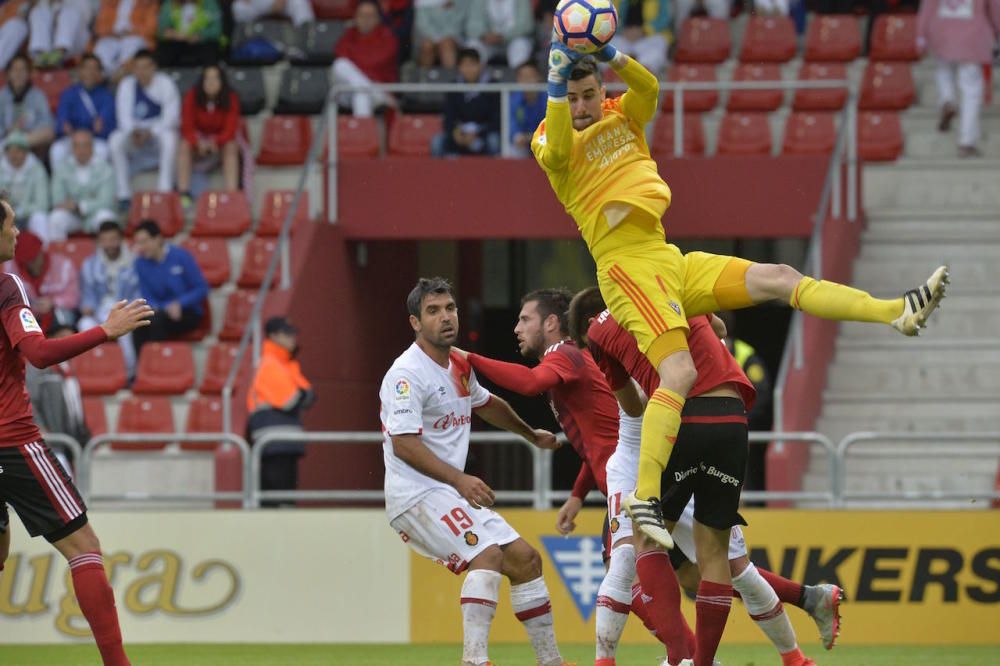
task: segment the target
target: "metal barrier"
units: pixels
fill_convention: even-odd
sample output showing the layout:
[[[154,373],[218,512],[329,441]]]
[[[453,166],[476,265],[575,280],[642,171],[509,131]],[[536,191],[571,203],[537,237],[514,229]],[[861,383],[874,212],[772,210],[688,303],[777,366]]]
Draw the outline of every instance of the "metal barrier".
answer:
[[[806,445],[816,444],[822,447],[829,457],[830,490],[826,492],[794,491],[743,491],[741,496],[744,501],[825,501],[832,507],[837,503],[835,493],[838,486],[841,469],[837,459],[837,451],[832,441],[824,435],[814,432],[750,432],[748,441],[752,443],[777,442],[789,443],[796,442]]]
[[[319,444],[335,445],[369,443],[383,443],[384,435],[378,432],[275,432],[264,435],[255,441],[250,459],[251,507],[258,508],[262,500],[282,500],[323,501],[337,500],[360,501],[384,501],[384,492],[380,490],[362,490],[262,491],[259,483],[263,454],[267,447],[279,441],[297,441]],[[528,447],[532,453],[534,491],[496,491],[496,498],[500,501],[530,501],[535,509],[547,508],[551,474],[551,451],[539,449],[519,436],[503,432],[471,433],[470,444],[493,444],[516,443]],[[560,441],[565,442],[564,436],[560,435]]]
[[[835,492],[837,500],[836,506],[841,507],[845,506],[847,500],[886,501],[955,500],[1000,500],[1000,488],[989,492],[961,491],[925,491],[909,490],[894,492],[855,492],[846,490],[846,462],[848,452],[859,445],[880,442],[906,441],[913,442],[938,442],[945,440],[949,445],[936,451],[921,452],[922,456],[951,458],[958,457],[972,457],[982,453],[972,449],[958,449],[949,444],[953,443],[993,444],[1000,451],[1000,432],[944,433],[878,432],[857,432],[846,436],[837,446],[837,459],[843,470],[837,475],[838,485]],[[907,455],[907,451],[880,451],[879,455],[895,454],[899,457]]]
[[[250,449],[244,439],[231,433],[204,433],[190,434],[180,433],[142,434],[108,433],[91,438],[83,449],[79,461],[77,472],[77,482],[78,488],[85,501],[119,501],[123,500],[148,502],[163,501],[210,501],[239,500],[245,509],[250,507]],[[234,445],[240,450],[242,463],[242,491],[229,491],[175,495],[155,495],[143,492],[130,492],[125,494],[91,495],[91,468],[96,450],[101,444],[112,443],[163,443],[176,442],[209,443],[221,442]],[[125,452],[131,456],[141,452]]]
[[[48,432],[43,434],[42,439],[47,445],[58,444],[63,445],[69,450],[72,467],[76,470],[79,476],[79,466],[82,455],[83,449],[81,445],[75,438],[63,433]]]

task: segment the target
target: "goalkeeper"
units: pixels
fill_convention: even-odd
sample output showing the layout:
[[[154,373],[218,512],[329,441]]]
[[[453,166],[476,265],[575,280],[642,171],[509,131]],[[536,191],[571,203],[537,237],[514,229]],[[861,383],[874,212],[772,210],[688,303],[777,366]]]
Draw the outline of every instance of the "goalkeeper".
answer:
[[[608,44],[593,57],[581,57],[553,37],[549,60],[547,115],[534,133],[532,151],[558,197],[576,223],[596,263],[599,288],[614,318],[631,333],[660,376],[659,389],[650,397],[643,422],[637,488],[622,504],[641,532],[668,548],[673,546],[659,509],[660,479],[670,457],[681,422],[685,398],[697,375],[687,344],[687,318],[716,311],[743,308],[776,299],[820,318],[889,324],[905,335],[917,335],[943,296],[948,279],[947,266],[940,266],[925,283],[895,299],[883,300],[848,286],[806,277],[787,265],[755,263],[741,258],[697,252],[684,254],[666,241],[661,219],[671,203],[671,190],[660,176],[645,139],[644,126],[654,117],[659,91],[657,78],[635,61]],[[596,60],[608,63],[628,86],[628,91],[618,99],[607,99]],[[724,196],[725,183],[720,183],[720,195]]]

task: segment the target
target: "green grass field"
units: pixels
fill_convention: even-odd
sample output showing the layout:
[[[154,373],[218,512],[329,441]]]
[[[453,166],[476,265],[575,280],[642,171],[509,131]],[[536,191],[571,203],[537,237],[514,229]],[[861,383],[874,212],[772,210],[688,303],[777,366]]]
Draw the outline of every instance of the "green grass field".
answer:
[[[287,645],[140,645],[128,648],[134,666],[363,666],[457,666],[461,655],[459,646]],[[968,647],[913,647],[891,646],[869,647],[845,646],[828,653],[812,648],[810,655],[821,666],[982,666],[1000,664],[1000,646]],[[22,646],[0,645],[0,662],[5,666],[92,666],[100,664],[95,647],[88,646]],[[780,660],[770,646],[733,646],[722,647],[719,658],[725,666],[759,666],[780,664]],[[499,666],[530,666],[534,663],[529,646],[516,644],[500,644],[491,648],[491,659]],[[622,646],[617,662],[622,666],[656,666],[662,653],[650,646]],[[593,664],[593,647],[589,645],[563,645],[564,658],[581,666]]]

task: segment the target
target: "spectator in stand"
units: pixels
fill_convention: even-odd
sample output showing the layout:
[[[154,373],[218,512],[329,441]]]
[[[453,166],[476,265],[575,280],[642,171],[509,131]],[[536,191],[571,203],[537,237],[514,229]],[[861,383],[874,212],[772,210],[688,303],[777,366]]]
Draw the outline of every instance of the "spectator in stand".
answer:
[[[4,142],[4,153],[0,163],[0,190],[8,193],[6,197],[16,214],[15,224],[20,230],[45,228],[47,215],[50,207],[50,186],[48,174],[40,160],[30,152],[26,136],[19,130],[7,136]]]
[[[61,67],[67,58],[77,57],[87,49],[90,39],[89,27],[93,19],[93,6],[89,0],[34,0],[29,16],[30,35],[28,49],[35,64],[40,67]]]
[[[262,347],[260,363],[247,396],[248,419],[247,428],[247,439],[252,443],[264,435],[281,432],[303,432],[302,413],[314,403],[315,395],[310,383],[304,376],[296,356],[299,350],[297,329],[285,317],[273,317],[265,323],[265,340]],[[305,454],[304,442],[293,440],[272,443],[266,448],[262,460],[260,484],[262,490],[293,490],[297,488],[299,459]],[[279,501],[261,503],[266,507],[293,505],[295,502]]]
[[[535,25],[533,20],[531,0],[471,0],[465,32],[470,40],[467,45],[478,50],[483,61],[487,63],[499,56],[505,56],[508,67],[515,68],[529,60],[532,54]]]
[[[116,302],[123,300],[131,301],[143,297],[135,269],[135,257],[125,242],[122,228],[116,222],[108,221],[101,224],[97,234],[97,252],[85,259],[80,271],[81,293],[80,308],[81,318],[78,323],[81,330],[87,330],[105,320]],[[125,359],[129,378],[134,376],[136,356],[131,333],[117,339]]]
[[[34,230],[46,244],[56,241],[64,241],[70,233],[81,232],[95,235],[103,222],[114,221],[115,190],[113,169],[106,159],[102,159],[95,154],[93,137],[88,129],[79,129],[72,133],[72,153],[55,167],[52,180],[52,200],[55,206],[48,217],[46,228]]]
[[[196,329],[204,316],[204,302],[208,294],[208,286],[200,269],[191,254],[183,248],[166,242],[157,223],[152,220],[143,220],[136,229],[133,238],[136,253],[135,268],[142,295],[154,312],[150,325],[136,330],[133,335],[137,359],[142,345],[149,341],[159,341],[172,339]]]
[[[417,61],[420,67],[430,68],[438,64],[445,68],[451,69],[456,67],[460,45],[463,40],[463,28],[465,24],[470,0],[414,0],[414,9],[415,13],[414,28],[418,51]]]
[[[1000,31],[1000,0],[960,0],[953,2],[938,0],[922,0],[918,18],[918,48],[923,52],[928,50],[938,59],[937,82],[941,107],[939,131],[948,132],[952,121],[960,107],[959,157],[976,157],[981,155],[977,145],[980,138],[980,116],[984,94],[984,65],[991,64]],[[960,105],[956,91],[956,82],[961,96]]]
[[[712,18],[718,18],[729,19],[731,12],[732,0],[676,0],[675,8],[676,12],[674,19],[674,30],[677,35],[683,23],[689,16],[708,16]],[[659,5],[661,0],[642,0],[646,2],[653,2]]]
[[[312,6],[308,0],[233,0],[232,5],[233,19],[238,23],[249,23],[268,16],[287,16],[296,27],[308,23],[313,22],[315,18]]]
[[[517,91],[511,94],[510,105],[510,114],[511,149],[514,156],[523,158],[531,156],[530,143],[533,135],[538,126],[545,116],[547,101],[547,93],[540,91]],[[529,60],[518,67],[516,71],[516,81],[520,84],[540,84],[543,80],[537,65]]]
[[[65,361],[40,370],[28,362],[26,366],[26,384],[36,422],[43,433],[58,433],[70,436],[83,446],[90,439],[91,433],[86,423],[80,385],[69,361]],[[78,332],[74,327],[59,324],[55,324],[46,335],[49,340],[63,338]],[[64,453],[60,460],[68,470],[70,470]],[[58,443],[54,447],[60,449]]]
[[[161,65],[174,67],[193,66],[200,66],[217,61],[222,37],[222,13],[216,0],[165,0],[161,6],[158,23],[158,47],[157,54]]]
[[[28,36],[28,30],[27,17],[30,4],[28,0],[7,0],[0,3],[0,69],[5,69],[11,60],[23,45]]]
[[[384,22],[377,0],[361,0],[355,11],[354,23],[339,40],[334,51],[335,59],[331,69],[335,83],[358,86],[369,86],[373,83],[391,83],[397,81],[399,43],[395,34]],[[374,90],[355,92],[349,95],[353,115],[360,117],[371,117],[377,107],[392,105],[391,96]]]
[[[94,35],[97,40],[92,51],[100,60],[106,73],[116,81],[128,73],[126,69],[131,60],[141,49],[155,49],[159,8],[159,2],[155,0],[102,0],[94,26]]]
[[[116,127],[114,95],[104,83],[104,76],[99,59],[90,53],[81,58],[78,68],[78,83],[67,88],[61,94],[56,114],[56,131],[59,138],[52,144],[49,154],[50,166],[54,169],[67,157],[71,149],[71,135],[75,130],[84,129],[92,134],[94,150],[99,159],[106,161],[109,157],[107,139]]]
[[[29,231],[21,233],[18,238],[13,259],[3,270],[19,277],[29,302],[41,328],[47,330],[56,323],[65,326],[72,326],[77,322],[80,297],[78,272],[70,258],[58,252],[46,251],[40,238]]]
[[[671,39],[671,20],[669,0],[619,0],[620,26],[612,43],[616,48],[633,57],[653,73],[658,75],[662,73],[667,63],[667,54]]]
[[[177,186],[183,197],[185,209],[192,205],[191,182],[193,168],[208,171],[221,163],[226,191],[236,191],[239,187],[240,153],[238,134],[241,130],[242,122],[238,96],[230,87],[225,72],[217,65],[209,65],[203,69],[198,81],[184,96],[182,111],[181,134],[177,164]]]
[[[460,92],[446,94],[443,126],[444,132],[433,139],[432,152],[437,157],[463,155],[495,155],[499,153],[500,143],[500,99],[496,93]],[[474,49],[463,49],[458,57],[459,82],[472,84],[488,81],[478,51]]]
[[[33,85],[31,80],[32,68],[30,62],[25,56],[19,55],[12,59],[6,69],[7,83],[0,91],[0,139],[15,131],[24,132],[30,149],[42,151],[46,150],[55,136],[53,118],[49,104],[44,93]]]
[[[414,13],[413,0],[381,0],[380,5],[385,22],[392,30],[399,42],[399,56],[403,59],[408,59],[412,51],[412,36],[414,20]]]
[[[110,135],[109,145],[117,182],[117,194],[120,208],[127,210],[131,195],[130,181],[131,170],[159,168],[158,187],[159,191],[171,191],[177,151],[180,104],[179,93],[174,82],[169,76],[158,71],[152,52],[142,49],[134,57],[133,74],[123,79],[119,84],[116,95],[116,111],[117,129]]]

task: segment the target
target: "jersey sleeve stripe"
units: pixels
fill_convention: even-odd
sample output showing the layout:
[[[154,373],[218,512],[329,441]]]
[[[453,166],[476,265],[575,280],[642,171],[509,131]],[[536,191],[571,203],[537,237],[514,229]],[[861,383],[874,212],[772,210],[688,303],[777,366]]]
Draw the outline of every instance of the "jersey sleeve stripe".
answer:
[[[25,306],[30,306],[29,300],[25,289],[23,283],[19,277],[15,274],[7,273],[13,280],[18,288]]]

